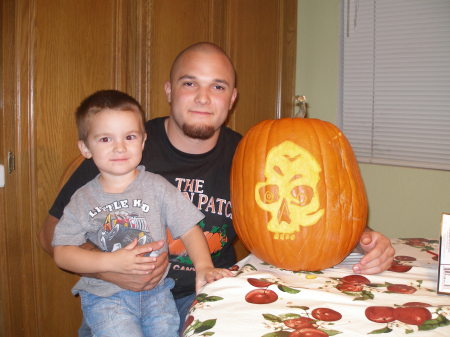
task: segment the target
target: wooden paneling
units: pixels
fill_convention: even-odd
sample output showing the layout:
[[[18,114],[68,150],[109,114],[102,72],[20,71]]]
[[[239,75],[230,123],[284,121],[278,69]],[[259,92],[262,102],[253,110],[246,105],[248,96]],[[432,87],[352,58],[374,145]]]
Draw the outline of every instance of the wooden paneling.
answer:
[[[0,164],[3,164],[7,170],[6,164],[7,152],[6,140],[7,136],[6,129],[10,126],[6,124],[5,108],[9,103],[5,101],[5,97],[12,95],[6,92],[7,88],[4,84],[4,80],[6,76],[10,76],[6,66],[9,61],[2,51],[7,48],[13,50],[12,44],[14,40],[12,34],[5,34],[12,31],[11,23],[1,19],[0,26]],[[0,277],[0,336],[7,336],[11,335],[11,328],[10,324],[11,320],[10,312],[9,283],[8,277]],[[7,233],[6,218],[6,197],[7,193],[6,188],[0,188],[0,247],[6,247],[7,242],[6,237]],[[0,271],[8,271],[8,260],[4,250],[0,248]],[[5,3],[0,6],[0,18],[3,18],[5,14],[12,12],[9,8],[10,3]],[[14,123],[11,128],[14,130]]]
[[[275,117],[277,112],[285,113],[293,96],[293,78],[295,71],[295,26],[296,0],[94,0],[1,0],[0,5],[1,28],[0,75],[0,159],[5,164],[8,150],[16,154],[16,170],[7,177],[7,185],[0,192],[0,336],[75,336],[81,320],[79,300],[71,295],[70,290],[78,277],[59,270],[49,256],[39,246],[36,235],[57,192],[57,186],[63,171],[78,154],[73,113],[82,99],[97,89],[114,88],[126,91],[140,100],[149,118],[168,114],[169,108],[162,88],[168,78],[170,65],[177,53],[190,44],[199,41],[211,41],[220,45],[230,54],[238,73],[239,100],[229,124],[243,134],[251,125],[263,119]],[[238,245],[241,254],[246,254],[245,249]]]
[[[0,25],[0,164],[6,165],[6,140],[5,129],[7,128],[5,114],[5,105],[6,107],[5,97],[10,95],[5,92],[6,88],[4,84],[4,80],[8,71],[4,69],[8,61],[4,54],[3,50],[9,47],[13,49],[11,45],[13,40],[11,33],[6,35],[6,31],[11,32],[11,22],[3,20],[5,13],[9,13],[9,3],[1,3],[0,10],[0,18],[2,18]],[[10,335],[11,330],[10,323],[9,289],[8,277],[0,277],[0,336],[5,336]],[[0,188],[0,247],[6,247],[6,203],[5,198],[6,192],[6,188]],[[7,271],[7,257],[2,248],[0,250],[0,270]]]
[[[4,136],[2,163],[6,164],[8,151],[15,153],[15,169],[7,177],[6,185],[4,189],[4,208],[2,220],[2,233],[3,237],[2,254],[5,260],[5,267],[1,273],[8,277],[2,281],[2,305],[6,311],[6,315],[4,323],[5,334],[13,336],[31,336],[37,329],[34,283],[33,254],[34,237],[31,228],[33,207],[31,196],[33,192],[31,184],[31,158],[29,149],[32,142],[30,135],[27,131],[31,125],[30,106],[30,97],[32,93],[30,82],[32,68],[29,61],[30,25],[33,19],[33,2],[19,3],[9,0],[2,2],[3,8],[2,16],[2,50],[3,72],[2,83],[4,104],[2,132]],[[3,20],[6,17],[16,18],[16,20]],[[18,24],[18,20],[23,20],[25,24]]]
[[[37,187],[34,195],[37,209],[34,223],[36,232],[55,196],[60,175],[75,156],[79,153],[75,143],[77,139],[74,118],[74,111],[82,99],[95,90],[115,87],[121,67],[117,63],[116,57],[120,40],[116,33],[122,31],[116,28],[122,7],[118,1],[102,0],[53,1],[35,0],[34,15],[34,23],[31,27],[31,37],[30,46],[33,71],[31,82],[33,89],[32,104],[33,136],[35,143],[33,147],[35,172],[33,186]],[[36,246],[35,266],[37,302],[40,336],[66,336],[68,331],[76,332],[81,320],[81,312],[78,298],[71,296],[70,289],[79,277],[61,271],[55,265],[52,259]]]
[[[150,72],[150,79],[149,84],[150,96],[149,109],[151,117],[163,116],[168,114],[169,110],[169,106],[166,99],[163,88],[164,83],[169,79],[170,66],[177,54],[183,49],[193,43],[201,41],[221,42],[214,33],[214,24],[216,21],[221,22],[221,18],[215,16],[222,14],[214,10],[216,1],[206,0],[173,0],[169,1],[161,0],[153,0],[151,5]]]
[[[280,117],[292,117],[295,111],[295,91],[296,69],[297,28],[297,0],[289,0],[287,1],[282,1],[280,24],[280,34],[279,39],[283,42],[280,43],[279,58],[281,63],[280,70],[280,79],[278,88],[280,107]]]
[[[294,94],[295,58],[296,1],[288,0],[275,1],[271,0],[230,0],[228,19],[230,45],[229,50],[237,71],[237,85],[239,92],[239,96],[232,119],[232,124],[237,131],[244,133],[258,121],[290,115],[293,108],[292,101]]]

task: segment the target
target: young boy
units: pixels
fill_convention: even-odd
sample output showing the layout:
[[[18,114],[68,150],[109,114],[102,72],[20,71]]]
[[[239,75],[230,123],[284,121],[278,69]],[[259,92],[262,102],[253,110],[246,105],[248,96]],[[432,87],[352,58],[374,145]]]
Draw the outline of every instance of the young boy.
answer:
[[[229,270],[214,268],[206,241],[201,229],[196,224],[205,216],[173,186],[162,177],[146,171],[143,166],[139,166],[146,137],[144,126],[144,114],[140,105],[134,98],[115,90],[104,90],[95,93],[84,100],[75,112],[79,136],[78,147],[85,158],[92,158],[101,173],[96,178],[77,190],[73,196],[55,230],[53,241],[55,262],[60,268],[80,274],[107,272],[146,274],[152,270],[155,259],[152,255],[151,249],[142,244],[152,241],[165,240],[168,227],[173,237],[180,237],[196,269],[196,291],[206,283],[231,275]],[[72,290],[73,294],[79,294],[85,319],[94,336],[178,336],[179,318],[170,289],[175,285],[171,278],[163,279],[159,285],[148,291],[136,292],[125,290],[111,283],[94,278],[82,277]],[[87,250],[78,247],[89,239],[103,251]],[[167,244],[162,249],[167,250]]]

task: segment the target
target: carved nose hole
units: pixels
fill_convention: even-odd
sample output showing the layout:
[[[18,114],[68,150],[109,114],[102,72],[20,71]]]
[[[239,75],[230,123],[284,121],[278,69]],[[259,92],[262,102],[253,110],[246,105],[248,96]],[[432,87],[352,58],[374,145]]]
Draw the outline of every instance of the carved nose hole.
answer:
[[[291,222],[289,209],[287,205],[287,203],[285,199],[283,199],[280,208],[278,212],[278,222],[280,223],[283,221],[289,224]]]

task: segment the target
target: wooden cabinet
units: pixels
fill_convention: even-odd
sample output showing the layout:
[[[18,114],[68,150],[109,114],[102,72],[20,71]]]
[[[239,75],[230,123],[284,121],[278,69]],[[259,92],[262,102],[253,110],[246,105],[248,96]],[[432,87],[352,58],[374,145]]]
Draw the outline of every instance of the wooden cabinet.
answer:
[[[80,101],[96,89],[115,88],[126,91],[140,100],[149,118],[168,114],[168,107],[162,86],[168,78],[170,64],[177,53],[189,44],[200,41],[211,41],[220,45],[228,52],[236,66],[239,98],[229,121],[230,126],[243,133],[252,125],[263,119],[290,115],[293,109],[296,38],[296,0],[63,0],[1,0],[0,5],[1,26],[0,80],[0,164],[7,165],[8,152],[15,155],[15,168],[6,176],[6,185],[0,191],[0,336],[75,336],[81,319],[79,300],[69,292],[77,277],[56,268],[52,259],[41,250],[36,235],[57,192],[58,181],[64,169],[78,154],[73,113]]]

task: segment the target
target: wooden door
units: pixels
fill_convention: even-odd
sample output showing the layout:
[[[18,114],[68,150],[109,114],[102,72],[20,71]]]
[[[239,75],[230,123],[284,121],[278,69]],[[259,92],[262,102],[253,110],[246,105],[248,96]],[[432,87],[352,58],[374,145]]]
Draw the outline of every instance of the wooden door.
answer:
[[[115,88],[127,91],[141,101],[149,118],[168,114],[168,107],[163,90],[164,81],[168,78],[170,64],[178,51],[192,43],[199,41],[212,41],[223,47],[233,59],[238,73],[239,100],[230,119],[230,126],[242,133],[259,120],[289,114],[289,108],[283,108],[283,102],[291,102],[294,94],[296,9],[296,0],[132,0],[1,0],[0,5],[1,29],[0,78],[0,163],[5,164],[8,151],[15,154],[15,170],[8,174],[5,188],[0,188],[0,311],[0,336],[75,336],[81,319],[79,300],[69,293],[77,277],[56,268],[52,259],[41,250],[36,235],[57,192],[57,186],[63,170],[78,154],[73,112],[83,98],[97,89]]]
[[[1,151],[3,163],[8,150],[15,155],[15,169],[7,178],[7,184],[2,191],[1,254],[1,318],[1,336],[75,336],[81,317],[79,300],[70,294],[70,289],[78,277],[57,269],[51,258],[40,249],[36,235],[51,203],[55,196],[60,175],[78,153],[76,146],[76,134],[73,113],[82,98],[96,90],[106,88],[119,88],[125,90],[139,88],[138,80],[134,81],[133,59],[129,50],[138,50],[139,34],[130,33],[140,21],[136,19],[136,5],[143,2],[100,0],[67,0],[61,1],[39,0],[3,0],[2,5],[2,82],[3,111],[2,136],[4,140]],[[129,77],[133,78],[133,86],[129,85]]]
[[[296,21],[297,1],[249,0],[231,0],[229,3],[227,49],[235,65],[237,73],[237,86],[239,94],[237,103],[231,119],[231,124],[235,129],[243,134],[253,125],[261,120],[291,116],[294,108],[295,73],[296,33],[297,28]]]
[[[168,78],[171,63],[179,51],[193,43],[201,41],[209,41],[220,45],[230,56],[235,66],[237,73],[238,98],[233,112],[230,117],[229,125],[242,134],[257,122],[266,119],[291,116],[294,108],[296,41],[297,22],[296,24],[297,0],[170,0],[153,0],[151,8],[150,50],[148,62],[149,76],[147,95],[143,104],[152,117],[167,115],[169,110],[162,85]]]

